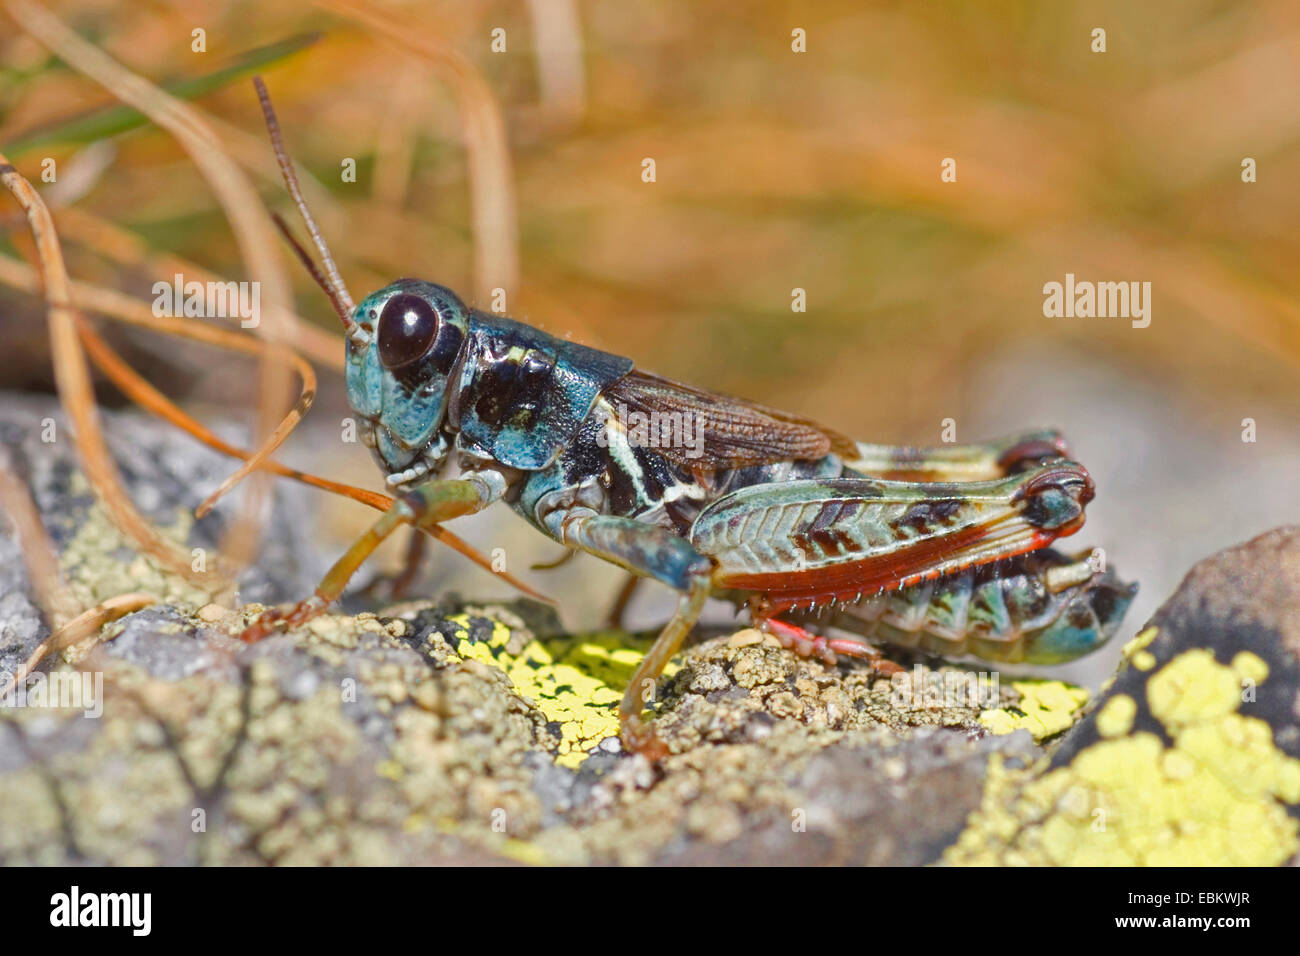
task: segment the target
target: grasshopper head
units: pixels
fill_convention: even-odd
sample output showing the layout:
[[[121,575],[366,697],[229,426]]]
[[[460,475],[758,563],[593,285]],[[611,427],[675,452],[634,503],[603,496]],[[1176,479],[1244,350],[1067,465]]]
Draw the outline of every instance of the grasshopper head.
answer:
[[[449,389],[467,339],[468,310],[456,295],[444,286],[403,278],[365,297],[351,314],[355,324],[347,339],[346,385],[349,403],[364,421],[363,436],[393,486],[414,483],[442,469],[449,449],[441,430],[447,411]]]

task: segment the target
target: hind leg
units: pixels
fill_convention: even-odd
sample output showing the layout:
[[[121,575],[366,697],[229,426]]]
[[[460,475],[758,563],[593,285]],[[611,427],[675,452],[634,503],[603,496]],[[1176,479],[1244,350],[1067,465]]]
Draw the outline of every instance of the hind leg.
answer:
[[[852,638],[833,638],[815,633],[801,626],[773,617],[764,617],[755,612],[754,623],[757,628],[772,635],[785,647],[804,657],[815,657],[830,665],[835,665],[840,655],[869,662],[873,672],[887,676],[902,672],[903,668],[882,656],[879,650],[864,641]]]

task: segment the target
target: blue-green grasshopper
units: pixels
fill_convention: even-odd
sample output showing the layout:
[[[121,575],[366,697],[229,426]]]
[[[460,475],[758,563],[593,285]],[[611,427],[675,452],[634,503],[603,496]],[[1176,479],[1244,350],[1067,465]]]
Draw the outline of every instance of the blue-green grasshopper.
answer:
[[[861,635],[996,659],[1053,663],[1078,657],[1110,639],[1136,591],[1082,558],[1064,558],[1048,546],[1081,528],[1094,483],[1055,431],[1040,431],[979,445],[914,448],[861,444],[799,416],[661,378],[635,368],[632,360],[554,337],[521,322],[470,308],[449,288],[416,279],[399,279],[354,305],[301,195],[264,87],[258,90],[281,168],[324,266],[323,274],[295,242],[299,255],[329,297],[345,329],[347,394],[368,445],[398,498],[333,567],[313,596],[290,609],[266,611],[243,635],[249,641],[306,621],[339,597],[352,574],[383,540],[405,524],[427,529],[503,502],[548,537],[678,591],[677,608],[634,675],[619,708],[625,744],[654,754],[658,743],[640,715],[660,675],[714,595],[746,604],[755,623],[804,655],[879,657]],[[440,477],[454,461],[460,477]]]

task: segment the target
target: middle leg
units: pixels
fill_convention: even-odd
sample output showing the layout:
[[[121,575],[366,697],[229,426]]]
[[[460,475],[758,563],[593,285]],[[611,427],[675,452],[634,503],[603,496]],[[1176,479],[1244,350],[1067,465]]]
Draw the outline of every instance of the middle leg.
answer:
[[[553,538],[570,547],[578,548],[642,576],[652,577],[679,592],[680,597],[673,617],[669,620],[632,677],[619,706],[622,739],[630,749],[658,756],[664,753],[652,730],[641,721],[642,708],[656,696],[658,679],[698,619],[711,590],[712,561],[694,549],[689,542],[669,530],[621,516],[602,515],[586,507],[553,511],[541,517],[543,527]]]

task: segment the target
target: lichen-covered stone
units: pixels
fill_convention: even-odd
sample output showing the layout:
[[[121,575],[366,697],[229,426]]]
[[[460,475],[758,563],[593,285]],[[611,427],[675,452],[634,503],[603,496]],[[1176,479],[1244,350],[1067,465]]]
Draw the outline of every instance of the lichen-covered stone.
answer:
[[[1103,694],[1095,710],[1069,733],[1047,761],[1036,767],[1011,771],[994,762],[980,809],[945,858],[950,863],[1001,863],[1122,865],[1275,865],[1295,860],[1300,846],[1300,591],[1300,528],[1274,531],[1198,563],[1145,630],[1125,647],[1125,664]]]

